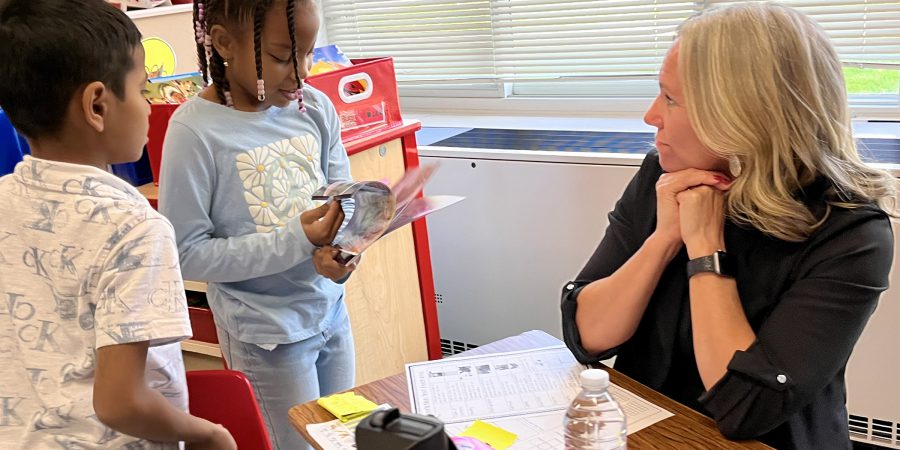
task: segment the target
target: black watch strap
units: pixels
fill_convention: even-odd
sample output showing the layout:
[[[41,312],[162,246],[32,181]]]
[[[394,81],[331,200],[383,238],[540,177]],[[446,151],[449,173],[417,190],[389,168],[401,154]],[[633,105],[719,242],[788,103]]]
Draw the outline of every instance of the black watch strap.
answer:
[[[722,276],[734,278],[736,275],[736,265],[731,256],[724,251],[720,250],[710,255],[691,259],[687,264],[687,274],[688,278],[699,273],[710,272]]]

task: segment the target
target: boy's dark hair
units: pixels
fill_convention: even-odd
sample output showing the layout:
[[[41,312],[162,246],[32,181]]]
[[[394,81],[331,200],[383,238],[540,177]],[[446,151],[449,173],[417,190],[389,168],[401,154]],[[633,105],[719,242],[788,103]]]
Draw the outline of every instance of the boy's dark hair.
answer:
[[[125,93],[124,81],[128,72],[133,69],[134,50],[141,44],[141,34],[129,17],[103,0],[0,0],[0,104],[18,131],[31,138],[55,134],[61,130],[72,97],[80,88],[91,82],[101,81],[122,100]]]
[[[223,104],[228,104],[225,93],[231,90],[225,74],[224,60],[214,47],[204,40],[211,27],[216,24],[232,27],[242,31],[245,24],[252,23],[257,79],[262,79],[261,36],[264,16],[277,0],[194,0],[194,20],[197,42],[197,49],[199,64],[204,81],[213,83],[218,97]],[[296,42],[296,32],[294,23],[295,6],[309,0],[282,0],[285,4],[292,50],[292,63],[296,79],[300,81]]]

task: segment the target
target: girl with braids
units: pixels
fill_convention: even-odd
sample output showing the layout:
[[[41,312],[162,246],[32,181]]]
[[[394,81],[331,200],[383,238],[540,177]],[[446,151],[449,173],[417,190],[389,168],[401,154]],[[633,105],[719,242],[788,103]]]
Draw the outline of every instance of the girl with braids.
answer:
[[[195,2],[195,28],[201,71],[210,84],[199,96],[183,104],[171,119],[165,139],[160,184],[160,211],[174,223],[184,278],[208,282],[208,299],[214,314],[222,352],[229,366],[246,374],[253,385],[274,447],[284,449],[309,448],[288,422],[288,411],[291,406],[352,387],[354,380],[354,351],[349,321],[343,299],[343,282],[354,268],[342,266],[334,260],[337,250],[330,246],[345,216],[336,201],[315,209],[310,195],[326,183],[350,180],[349,161],[341,140],[336,110],[324,94],[304,84],[319,27],[318,12],[314,0],[205,0]]]

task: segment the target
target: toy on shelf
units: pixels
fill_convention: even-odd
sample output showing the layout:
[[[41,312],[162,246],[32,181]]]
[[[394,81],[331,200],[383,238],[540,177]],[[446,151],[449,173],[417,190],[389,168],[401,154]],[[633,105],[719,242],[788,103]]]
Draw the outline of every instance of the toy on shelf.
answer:
[[[157,78],[149,80],[146,88],[148,92],[145,96],[151,105],[150,124],[147,146],[147,151],[153,183],[158,183],[159,170],[161,159],[163,141],[168,124],[170,118],[180,104],[199,94],[203,87],[202,78],[198,72],[167,77]]]
[[[172,3],[168,0],[121,0],[121,3],[128,7],[135,8],[140,8],[145,9],[163,5],[171,5]]]
[[[309,71],[309,75],[311,76],[352,66],[353,64],[349,58],[335,45],[320,47],[315,49],[313,55],[313,64]]]
[[[153,78],[148,80],[145,97],[152,104],[180,104],[199,94],[203,87],[203,82],[199,73],[189,73],[191,74],[178,75],[166,77]]]

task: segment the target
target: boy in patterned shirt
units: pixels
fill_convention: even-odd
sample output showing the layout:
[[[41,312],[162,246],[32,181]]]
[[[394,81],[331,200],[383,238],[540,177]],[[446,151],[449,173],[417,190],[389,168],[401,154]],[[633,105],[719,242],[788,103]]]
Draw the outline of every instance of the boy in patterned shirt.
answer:
[[[184,368],[178,343],[191,335],[172,226],[131,186],[105,171],[109,164],[135,161],[140,157],[148,129],[149,107],[142,94],[147,80],[139,31],[125,14],[101,0],[0,0],[0,103],[16,128],[27,137],[33,154],[17,165],[14,173],[0,179],[0,296],[4,302],[0,310],[0,449],[175,449],[182,440],[190,448],[234,449],[235,443],[225,428],[188,414]]]

